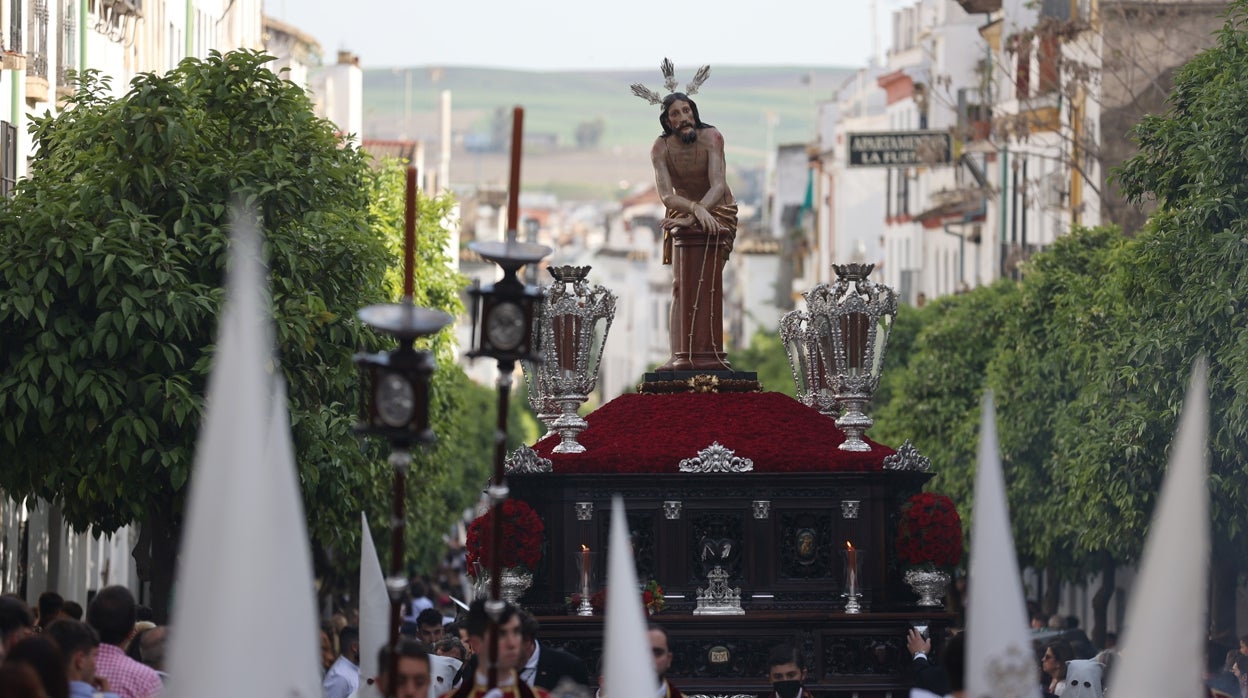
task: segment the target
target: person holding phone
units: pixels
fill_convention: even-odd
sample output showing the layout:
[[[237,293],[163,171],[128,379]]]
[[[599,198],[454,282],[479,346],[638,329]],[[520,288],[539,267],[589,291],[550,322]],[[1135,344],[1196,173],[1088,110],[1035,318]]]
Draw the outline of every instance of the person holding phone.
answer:
[[[917,627],[910,627],[907,632],[907,648],[912,656],[911,671],[914,678],[914,686],[911,692],[911,698],[927,698],[931,696],[945,696],[950,694],[950,682],[945,670],[940,664],[931,661],[932,644],[927,632],[927,626],[922,626],[922,630]]]

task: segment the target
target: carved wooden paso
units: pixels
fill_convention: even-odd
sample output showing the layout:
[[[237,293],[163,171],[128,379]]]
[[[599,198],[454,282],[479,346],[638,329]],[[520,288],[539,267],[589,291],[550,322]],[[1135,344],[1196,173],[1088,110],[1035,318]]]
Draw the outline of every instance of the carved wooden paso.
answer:
[[[581,544],[606,552],[610,493],[620,492],[628,505],[628,520],[641,580],[656,579],[665,590],[668,609],[655,617],[669,632],[675,659],[670,676],[686,694],[727,695],[764,693],[767,650],[782,642],[796,642],[812,663],[807,687],[823,696],[867,696],[904,695],[910,686],[904,634],[912,621],[927,620],[936,634],[953,623],[953,613],[919,609],[898,568],[890,563],[898,509],[932,474],[916,469],[891,468],[867,472],[759,473],[750,471],[628,474],[511,473],[512,494],[534,505],[547,527],[547,544],[551,550],[579,550]],[[544,556],[533,585],[521,601],[540,618],[543,642],[562,646],[594,666],[601,652],[602,616],[578,617],[568,605],[577,583],[572,556]],[[717,564],[729,571],[729,586],[741,588],[744,616],[693,615],[697,588],[707,586],[706,569]],[[861,583],[864,614],[848,615],[843,610],[845,540],[864,552]],[[857,518],[844,516],[842,501],[859,501]],[[670,519],[664,505],[679,500],[682,515]],[[758,501],[768,501],[766,518],[755,516]]]
[[[617,491],[624,497],[640,579],[656,579],[666,591],[669,613],[692,613],[697,586],[706,586],[706,573],[718,564],[728,570],[732,586],[741,586],[746,613],[768,610],[840,612],[845,575],[841,554],[850,540],[866,559],[861,572],[862,602],[871,612],[913,608],[916,598],[901,579],[901,569],[892,567],[894,533],[901,504],[933,476],[928,472],[892,469],[870,472],[828,473],[723,473],[569,474],[513,471],[508,478],[512,494],[532,505],[546,524],[546,543],[549,550],[579,550],[582,543],[594,550],[606,550],[609,496]],[[566,601],[577,589],[573,562],[561,555],[544,556],[532,586],[522,600],[526,607],[542,616],[568,613]],[[665,502],[681,501],[682,515],[670,519],[665,513]],[[857,518],[845,517],[841,501],[859,501]],[[770,501],[767,518],[755,518],[754,502]]]

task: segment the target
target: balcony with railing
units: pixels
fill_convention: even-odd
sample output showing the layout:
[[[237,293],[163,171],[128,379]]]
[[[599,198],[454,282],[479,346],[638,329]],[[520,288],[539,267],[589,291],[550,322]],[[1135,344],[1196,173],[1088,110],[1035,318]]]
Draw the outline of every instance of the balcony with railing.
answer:
[[[23,25],[22,21],[24,4],[22,0],[8,0],[10,23],[8,40],[5,49],[6,53],[22,54],[23,50]]]
[[[1001,0],[957,0],[958,4],[969,14],[990,13],[1000,10],[1002,6]]]
[[[143,17],[143,0],[87,0],[87,17],[94,21],[88,23],[95,31],[106,36],[111,41],[129,46],[134,40],[138,20]]]
[[[26,97],[28,103],[44,102],[48,100],[49,87],[48,72],[48,14],[47,0],[30,0],[30,15],[28,19],[27,48]]]
[[[60,29],[57,34],[57,65],[56,80],[58,97],[73,93],[69,73],[76,68],[76,56],[77,52],[75,12],[74,8],[75,0],[61,0]]]
[[[1078,21],[1087,22],[1092,19],[1094,4],[1093,0],[1042,0],[1039,7],[1041,19],[1047,17],[1063,21]]]

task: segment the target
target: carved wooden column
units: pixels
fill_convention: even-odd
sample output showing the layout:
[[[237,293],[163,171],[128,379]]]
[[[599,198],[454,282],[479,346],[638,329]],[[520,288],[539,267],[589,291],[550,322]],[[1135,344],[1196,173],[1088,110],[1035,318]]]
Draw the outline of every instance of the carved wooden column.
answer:
[[[673,302],[670,324],[672,353],[675,360],[669,370],[732,370],[723,348],[723,269],[726,255],[729,250],[728,241],[721,236],[707,233],[698,228],[682,228],[672,232]]]

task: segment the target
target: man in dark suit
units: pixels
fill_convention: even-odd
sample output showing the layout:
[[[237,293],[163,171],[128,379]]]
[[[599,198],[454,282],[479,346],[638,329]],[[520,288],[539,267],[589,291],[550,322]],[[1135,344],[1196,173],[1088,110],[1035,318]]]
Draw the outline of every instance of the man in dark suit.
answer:
[[[962,638],[958,635],[946,642],[941,663],[931,662],[929,656],[932,651],[932,641],[919,632],[918,628],[910,627],[907,634],[907,649],[912,654],[911,673],[915,682],[910,695],[916,698],[932,697],[936,698],[952,694],[956,684],[957,691],[961,691],[962,659]],[[949,673],[950,659],[956,664],[956,676]]]
[[[667,677],[667,673],[671,666],[673,658],[666,629],[651,620],[648,625],[648,637],[652,651],[656,675],[659,681],[658,691],[657,695],[661,698],[684,698],[682,692],[674,686]]]
[[[581,686],[589,686],[588,672],[585,663],[579,658],[567,652],[548,645],[541,644],[536,637],[540,625],[530,612],[520,609],[522,641],[521,654],[522,668],[520,672],[521,679],[530,686],[553,690],[565,677]]]

